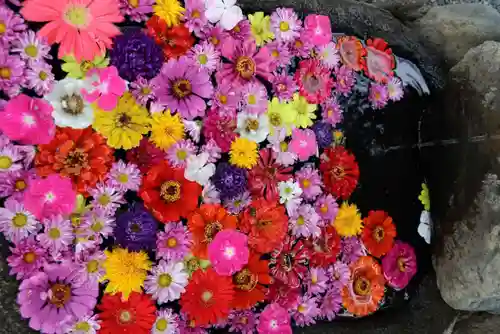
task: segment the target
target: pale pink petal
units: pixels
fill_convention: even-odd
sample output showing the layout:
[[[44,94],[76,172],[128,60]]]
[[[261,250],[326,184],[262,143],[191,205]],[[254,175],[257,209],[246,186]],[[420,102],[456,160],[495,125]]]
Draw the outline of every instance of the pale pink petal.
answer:
[[[226,30],[230,30],[234,28],[243,18],[243,14],[241,8],[236,6],[232,6],[234,7],[229,8],[224,12],[220,21],[220,24],[222,28]]]

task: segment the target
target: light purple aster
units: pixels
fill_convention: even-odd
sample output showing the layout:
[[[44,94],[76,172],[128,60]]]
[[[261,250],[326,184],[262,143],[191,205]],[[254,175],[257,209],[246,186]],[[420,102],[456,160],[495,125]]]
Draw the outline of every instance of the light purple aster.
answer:
[[[398,101],[402,99],[404,94],[404,90],[403,87],[402,82],[399,78],[395,77],[393,77],[387,84],[389,99],[393,101]]]
[[[187,55],[189,57],[198,65],[201,70],[205,70],[210,74],[217,69],[218,65],[220,61],[220,53],[214,46],[214,45],[207,41],[202,41],[202,42],[193,46]]]
[[[241,20],[233,29],[229,30],[224,30],[223,32],[224,42],[228,41],[226,40],[231,40],[231,42],[235,43],[240,44],[251,38],[252,38],[251,27],[249,20]]]
[[[271,81],[273,89],[273,93],[279,98],[281,102],[285,102],[291,100],[294,93],[298,91],[298,87],[293,77],[288,75],[285,72],[280,74],[275,74]]]
[[[36,171],[33,169],[29,170],[19,170],[14,172],[6,173],[0,173],[0,197],[12,196],[9,198],[21,201],[23,200],[24,192],[27,188],[31,178],[36,177]]]
[[[155,0],[135,0],[135,3],[129,0],[120,0],[120,11],[123,16],[128,15],[132,21],[139,22],[146,21],[148,18],[148,14],[153,12],[152,6],[155,2]]]
[[[300,34],[302,35],[298,37],[294,40],[290,42],[289,46],[291,54],[294,56],[305,58],[310,58],[311,56],[311,50],[312,52],[314,46],[311,42],[309,38],[303,34]]]
[[[13,172],[20,171],[24,168],[23,163],[23,159],[25,158],[20,149],[20,146],[16,146],[11,144],[9,144],[0,148],[0,174],[5,173],[9,173]]]
[[[167,159],[172,166],[178,168],[185,168],[187,163],[187,158],[191,156],[196,154],[197,149],[191,140],[180,140],[174,144],[168,149],[167,154]]]
[[[95,188],[89,190],[89,194],[93,197],[92,204],[93,208],[98,209],[104,210],[108,215],[113,215],[120,206],[125,203],[124,193],[118,189],[118,187],[108,184],[98,183]]]
[[[166,309],[157,310],[156,316],[157,316],[156,320],[151,331],[152,334],[179,334],[178,323],[178,316],[174,313],[172,309],[168,308],[164,308]]]
[[[267,109],[268,105],[268,97],[266,88],[259,82],[253,81],[243,86],[241,92],[241,110],[249,113],[259,115],[265,113]]]
[[[230,84],[224,83],[220,83],[216,89],[213,95],[213,99],[211,101],[211,105],[217,107],[220,114],[231,114],[235,112],[238,106],[240,99],[240,94],[239,90],[235,90]]]
[[[151,273],[144,282],[144,290],[155,300],[160,304],[166,303],[180,298],[180,295],[185,292],[185,287],[188,283],[188,274],[185,270],[183,262],[167,262],[161,259],[156,267],[151,268]]]
[[[180,314],[180,318],[178,323],[179,327],[179,333],[186,334],[207,334],[208,332],[207,330],[202,327],[198,326],[193,326],[191,321],[187,315],[185,313],[181,312]]]
[[[299,19],[297,13],[293,9],[289,8],[277,8],[275,12],[271,15],[270,20],[270,29],[274,34],[277,40],[287,41],[291,41],[300,35],[301,28],[302,23]]]
[[[345,263],[340,261],[336,261],[335,263],[328,268],[328,275],[330,278],[330,282],[332,286],[337,287],[341,291],[345,285],[347,285],[351,275],[349,265]]]
[[[270,136],[268,136],[268,140],[272,149],[276,154],[276,162],[285,166],[293,165],[297,159],[297,155],[289,150],[287,141],[286,140],[287,135],[286,134],[286,129],[282,128],[277,130],[276,130],[274,134]]]
[[[184,125],[185,129],[185,131],[191,138],[197,144],[200,140],[201,131],[202,121],[191,121],[185,120],[183,119],[182,121]]]
[[[316,323],[315,318],[319,316],[320,310],[318,307],[318,301],[316,297],[311,297],[307,295],[304,295],[300,297],[298,305],[291,310],[291,314],[296,323],[297,326],[302,327],[312,325]]]
[[[49,334],[60,332],[60,324],[72,317],[79,317],[86,314],[90,314],[96,305],[99,292],[98,284],[85,282],[75,273],[75,266],[66,263],[60,265],[52,264],[44,267],[44,272],[41,272],[23,281],[20,286],[17,301],[20,306],[20,312],[23,318],[30,318],[30,327],[41,332]]]
[[[292,234],[297,237],[304,237],[306,238],[311,237],[316,238],[321,235],[321,231],[318,225],[320,218],[314,209],[310,204],[303,204],[298,207],[290,218],[290,225]]]
[[[86,315],[77,317],[73,317],[67,321],[62,324],[61,325],[63,329],[63,333],[80,334],[94,334],[99,332],[100,326],[100,320],[98,319],[98,315],[91,313],[90,315]]]
[[[250,193],[246,191],[241,194],[240,194],[233,198],[224,200],[224,207],[232,214],[238,214],[242,212],[251,202],[252,199]]]
[[[12,42],[13,46],[11,52],[19,53],[20,57],[28,62],[31,66],[32,64],[40,61],[44,61],[44,59],[52,59],[52,57],[49,53],[50,51],[50,47],[46,41],[46,39],[37,37],[34,31],[29,30],[21,34]]]
[[[318,58],[324,66],[330,69],[334,68],[339,64],[341,59],[335,42],[330,42],[326,44],[318,47],[317,50]]]
[[[319,316],[330,321],[334,320],[336,316],[342,307],[342,300],[341,291],[338,287],[333,287],[327,291],[327,292],[320,302],[320,312]]]
[[[0,6],[0,22],[2,26],[2,32],[0,32],[0,42],[5,43],[11,42],[19,38],[20,33],[26,30],[27,26],[24,22],[24,20],[21,16],[16,14],[6,6]]]
[[[285,68],[290,64],[292,57],[288,44],[282,41],[273,41],[265,45],[269,51],[272,60],[271,64],[271,68]]]
[[[356,82],[356,79],[354,75],[354,71],[350,68],[344,65],[335,68],[334,74],[336,79],[334,85],[335,90],[336,89],[337,93],[342,94],[346,96],[350,94]]]
[[[341,122],[343,120],[343,116],[341,107],[337,100],[336,96],[331,96],[333,97],[328,98],[325,102],[321,104],[322,110],[322,117],[324,121],[334,126]]]
[[[317,267],[313,267],[309,269],[309,274],[306,279],[305,284],[307,287],[307,293],[311,295],[315,295],[320,294],[327,290],[329,278],[326,273],[325,269]]]
[[[252,334],[255,332],[255,328],[258,322],[256,315],[256,313],[250,310],[233,310],[229,315],[228,320],[230,327],[228,332],[234,332],[244,334]]]
[[[4,204],[4,207],[0,207],[0,231],[5,235],[6,239],[14,243],[17,243],[38,231],[38,223],[34,215],[24,208],[22,201],[18,201],[9,198]]]
[[[11,254],[7,259],[8,264],[11,269],[9,273],[11,275],[16,275],[17,280],[27,279],[43,267],[46,262],[46,250],[41,247],[35,240],[34,237],[29,237],[15,244],[15,247],[10,247]]]
[[[387,104],[389,100],[389,93],[388,89],[386,85],[374,83],[373,82],[370,84],[368,100],[370,101],[373,108],[374,109],[379,109],[384,108]]]
[[[334,220],[337,215],[338,211],[338,204],[335,198],[330,194],[326,195],[323,195],[317,198],[315,205],[316,211],[319,215],[322,220],[326,223],[330,223]]]
[[[182,225],[182,222],[176,223],[173,222],[165,224],[165,232],[158,232],[156,244],[157,248],[156,257],[158,259],[164,259],[168,261],[181,261],[187,254],[191,248],[192,242],[191,234],[186,227]]]
[[[201,147],[201,153],[207,153],[209,154],[209,158],[207,162],[208,163],[214,163],[221,158],[221,154],[222,150],[221,149],[213,139],[209,139],[207,143]]]
[[[173,112],[178,111],[183,118],[190,120],[196,117],[204,115],[206,107],[205,99],[210,98],[213,94],[213,87],[208,73],[204,71],[200,71],[198,66],[190,59],[184,56],[177,59],[171,59],[163,65],[159,75],[151,81],[155,86],[154,92],[157,97],[157,102],[166,108],[168,108]]]
[[[302,196],[304,198],[307,200],[313,200],[322,193],[321,187],[322,183],[318,170],[313,167],[315,166],[311,164],[307,164],[299,170],[295,175],[296,179],[299,183],[303,191]]]
[[[202,37],[202,32],[208,21],[205,15],[205,4],[203,0],[185,0],[185,11],[184,16],[185,22],[185,26],[198,37]]]
[[[108,176],[108,182],[112,187],[116,187],[117,191],[125,192],[128,190],[134,191],[138,191],[141,184],[142,175],[139,169],[136,164],[130,163],[125,163],[122,159],[117,162],[113,163],[113,164]]]
[[[102,237],[106,238],[112,234],[116,223],[114,215],[109,213],[105,210],[101,208],[93,208],[89,211],[82,217],[82,224],[79,228],[84,229],[91,230],[94,234],[97,239]]]
[[[221,201],[219,192],[213,183],[209,182],[208,184],[204,186],[202,193],[202,197],[203,203],[210,204],[219,204]]]
[[[130,89],[137,102],[144,106],[150,101],[154,101],[156,98],[153,92],[154,92],[155,87],[150,81],[146,79],[139,75],[136,80],[130,83]]]
[[[52,66],[42,60],[31,65],[26,71],[26,87],[35,91],[38,95],[42,96],[47,94],[52,91],[55,82],[55,78],[52,72]]]
[[[4,50],[0,50],[0,90],[4,91],[9,97],[12,97],[19,94],[21,86],[24,82],[24,74],[25,62],[18,56],[14,55],[10,55]]]
[[[359,257],[366,255],[366,254],[360,241],[357,237],[348,237],[341,240],[341,259],[344,263],[349,264],[359,259]]]
[[[105,274],[105,270],[103,264],[106,259],[104,252],[100,250],[96,250],[93,254],[85,254],[76,264],[78,267],[79,276],[84,280],[86,280],[97,283],[101,281]]]
[[[37,239],[42,247],[48,250],[49,252],[58,254],[59,253],[66,250],[71,244],[73,240],[73,230],[71,224],[69,220],[64,218],[60,215],[52,216],[51,218],[43,220],[44,229],[43,233],[37,235]]]

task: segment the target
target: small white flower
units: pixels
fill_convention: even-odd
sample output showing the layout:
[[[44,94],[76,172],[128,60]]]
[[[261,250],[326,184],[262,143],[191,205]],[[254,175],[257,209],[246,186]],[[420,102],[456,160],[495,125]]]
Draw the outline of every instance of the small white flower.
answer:
[[[420,217],[420,223],[418,227],[418,232],[421,237],[426,241],[426,243],[430,244],[433,224],[430,212],[423,210]]]
[[[279,182],[278,185],[280,193],[280,203],[282,204],[293,199],[298,198],[302,194],[302,190],[298,182],[296,182],[291,179],[287,181],[285,181]]]
[[[197,121],[191,121],[182,119],[183,123],[185,127],[186,131],[193,140],[193,141],[197,143],[200,141],[201,127],[201,123]]]
[[[253,141],[259,143],[265,140],[269,133],[269,121],[267,115],[263,114],[259,116],[251,113],[240,112],[237,117],[237,131],[240,135],[242,137]]]
[[[187,158],[187,165],[185,171],[185,178],[190,181],[196,182],[203,186],[208,184],[209,180],[215,172],[215,165],[212,163],[208,163],[209,158],[209,154],[205,152],[198,155],[194,155]]]
[[[147,293],[152,295],[153,299],[157,300],[160,304],[179,299],[181,294],[185,292],[185,287],[188,282],[188,275],[185,271],[183,262],[170,262],[168,263],[163,260],[161,260],[158,265],[151,270],[151,273],[145,281],[144,286]]]
[[[216,24],[214,23],[220,22],[221,27],[226,30],[230,30],[234,28],[240,21],[244,19],[242,11],[240,7],[236,6],[236,0],[205,0],[205,6],[206,10],[205,15],[210,22]]]

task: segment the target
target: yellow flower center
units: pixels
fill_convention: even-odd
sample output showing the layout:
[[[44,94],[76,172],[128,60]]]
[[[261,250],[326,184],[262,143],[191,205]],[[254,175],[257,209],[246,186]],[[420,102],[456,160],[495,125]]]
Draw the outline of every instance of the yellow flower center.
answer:
[[[166,243],[167,247],[172,248],[177,246],[177,239],[173,237],[169,237],[171,238],[168,238]]]
[[[278,49],[277,51],[276,49],[272,51],[271,54],[274,58],[278,58],[280,54],[278,51]]]
[[[118,319],[121,324],[128,324],[132,322],[133,322],[133,315],[130,311],[126,310],[122,310],[119,312]]]
[[[107,206],[111,201],[110,195],[104,194],[98,197],[98,203],[103,206]]]
[[[254,75],[256,71],[256,65],[252,58],[245,56],[240,56],[236,61],[235,68],[241,77],[247,80],[251,79]]]
[[[193,19],[194,18],[199,18],[201,14],[200,13],[198,10],[193,10],[191,15]]]
[[[100,221],[97,221],[91,225],[91,229],[95,232],[97,233],[101,231],[102,230],[104,226]]]
[[[139,0],[128,0],[130,6],[134,8],[137,8],[139,5]]]
[[[176,154],[177,158],[180,160],[185,160],[187,157],[187,152],[184,150],[178,150]]]
[[[253,274],[250,270],[246,269],[244,269],[236,273],[233,277],[233,281],[237,288],[244,291],[249,291],[253,290],[256,286],[258,282],[257,275]]]
[[[12,219],[12,224],[17,228],[21,228],[25,226],[27,224],[28,220],[26,215],[21,213],[17,213]]]
[[[288,149],[288,143],[284,141],[280,143],[280,148],[282,152],[286,152]]]
[[[280,126],[282,123],[282,119],[280,114],[278,113],[271,113],[269,116],[269,120],[272,125],[276,127]]]
[[[38,50],[36,46],[32,44],[28,44],[30,45],[26,46],[24,50],[27,55],[33,58],[35,58],[38,54]]]
[[[55,283],[51,288],[51,295],[50,302],[58,308],[62,308],[69,301],[71,297],[71,290],[70,286],[58,283]]]
[[[88,24],[89,14],[87,7],[79,5],[71,5],[65,10],[67,11],[63,14],[67,22],[75,27],[83,27]]]
[[[213,296],[213,294],[212,292],[207,290],[208,291],[204,291],[201,295],[201,298],[203,302],[207,303],[210,302]]]
[[[4,34],[5,33],[7,29],[6,24],[2,21],[0,21],[0,34]]]
[[[216,234],[223,229],[223,228],[222,224],[217,221],[206,224],[204,231],[205,240],[202,241],[208,243],[212,241]]]
[[[173,93],[176,97],[180,99],[185,97],[191,94],[192,92],[192,88],[191,84],[188,80],[183,79],[179,80],[178,80],[173,83],[172,88]]]
[[[384,239],[385,235],[384,227],[378,226],[373,230],[373,234],[372,235],[375,240],[375,241],[380,242]]]
[[[313,284],[317,284],[318,280],[318,279],[317,275],[312,275],[311,279],[311,283]]]
[[[82,62],[81,62],[80,66],[80,70],[85,74],[87,72],[91,69],[94,68],[94,64],[90,61],[86,60]]]
[[[165,181],[161,186],[160,193],[162,197],[166,202],[171,202],[169,203],[175,202],[180,199],[181,187],[180,183],[176,181]]]
[[[282,21],[279,26],[280,31],[285,32],[287,32],[288,31],[290,27],[288,22]]]
[[[306,308],[305,306],[301,304],[301,305],[298,306],[297,311],[300,313],[304,313],[306,312]]]
[[[212,36],[210,39],[211,43],[215,46],[216,46],[220,43],[219,39],[215,36]]]
[[[248,100],[248,104],[253,105],[255,105],[257,103],[257,99],[255,95],[251,94],[253,95],[249,95]]]
[[[231,30],[236,33],[237,33],[241,32],[241,28],[237,25]]]
[[[48,233],[48,235],[51,239],[55,240],[59,238],[60,238],[61,234],[60,230],[57,228],[51,228]]]
[[[306,179],[302,181],[302,184],[304,188],[308,188],[309,187],[311,183],[309,179]]]
[[[33,252],[28,252],[23,255],[23,261],[28,264],[29,264],[33,263],[36,259],[37,257],[35,253]]]
[[[320,211],[325,214],[328,212],[328,206],[324,204],[324,205],[321,206]]]
[[[99,262],[96,260],[92,260],[88,262],[87,267],[87,272],[90,273],[94,273],[98,271],[99,266]]]
[[[303,217],[302,216],[299,216],[298,220],[297,218],[297,225],[301,226],[305,224],[305,221]]]
[[[47,79],[48,75],[46,72],[42,71],[40,71],[39,75],[39,79],[43,81],[45,81]]]
[[[25,181],[21,179],[22,180],[17,180],[15,183],[15,189],[18,190],[22,190],[26,189],[27,185]]]
[[[259,127],[259,121],[254,119],[248,119],[246,122],[245,130],[248,132],[253,131],[257,131]]]
[[[121,173],[118,177],[118,181],[121,183],[127,183],[129,179],[128,175],[125,173]]]
[[[164,331],[168,328],[168,324],[167,320],[162,318],[163,319],[159,319],[156,324],[156,329],[159,331]]]
[[[357,295],[364,296],[369,295],[371,291],[371,283],[367,278],[363,277],[358,277],[354,282],[354,291]]]
[[[207,64],[208,60],[208,57],[204,54],[200,54],[199,56],[198,54],[198,59],[199,63],[203,65]]]
[[[226,104],[228,99],[227,100],[227,96],[225,95],[220,95],[219,97],[219,101],[223,104]]]
[[[163,288],[166,288],[170,286],[172,282],[172,278],[170,274],[161,274],[159,277],[158,282],[159,286]]]
[[[148,87],[144,87],[141,89],[141,93],[144,95],[148,95],[152,92],[150,88]]]
[[[403,257],[399,257],[397,261],[398,267],[398,269],[402,272],[406,272],[407,268],[406,267],[406,262],[404,258]]]
[[[80,322],[76,324],[75,329],[81,331],[87,332],[90,331],[91,328],[88,322]]]
[[[297,48],[301,48],[303,46],[303,42],[302,41],[298,39],[298,40],[295,41],[295,47]]]
[[[10,68],[6,67],[0,67],[0,78],[5,79],[10,79],[11,75],[11,71]]]

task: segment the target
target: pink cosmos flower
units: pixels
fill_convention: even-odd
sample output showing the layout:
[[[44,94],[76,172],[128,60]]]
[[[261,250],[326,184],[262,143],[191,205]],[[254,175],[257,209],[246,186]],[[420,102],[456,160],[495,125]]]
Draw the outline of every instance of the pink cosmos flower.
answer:
[[[317,146],[316,137],[314,131],[310,129],[294,129],[292,132],[292,139],[290,143],[290,150],[298,156],[299,160],[303,161],[307,160],[311,156],[317,154]]]
[[[215,271],[220,275],[229,276],[242,269],[248,262],[249,255],[248,242],[248,237],[244,234],[235,230],[223,230],[218,233],[208,247],[208,253],[209,259]]]
[[[307,15],[304,21],[304,32],[312,43],[317,46],[324,45],[332,41],[332,37],[331,24],[330,20],[328,16],[322,15],[311,14]]]
[[[370,85],[369,94],[368,98],[371,103],[373,108],[376,109],[380,109],[384,108],[387,104],[389,100],[389,94],[388,89],[386,85],[382,84],[371,83]]]
[[[51,115],[53,108],[49,103],[42,99],[32,98],[24,94],[21,94],[8,101],[2,114],[2,122],[0,122],[0,130],[12,140],[15,140],[25,144],[33,145],[38,144],[46,144],[51,141],[55,133],[55,125]]]
[[[271,30],[274,34],[277,40],[287,41],[291,41],[295,38],[299,36],[302,28],[302,23],[299,19],[297,13],[293,9],[289,8],[277,8],[275,12],[271,15],[270,20]]]
[[[9,273],[11,275],[16,275],[17,280],[20,280],[28,278],[37,272],[46,262],[46,251],[35,241],[34,237],[29,237],[15,244],[15,247],[10,247],[11,254],[7,259],[8,264],[11,269]]]
[[[267,110],[268,104],[268,97],[266,88],[260,83],[256,81],[249,83],[242,87],[241,94],[242,99],[241,102],[241,109],[249,113],[258,115],[263,114]]]
[[[408,244],[400,241],[396,241],[393,247],[382,260],[382,265],[384,276],[391,287],[398,290],[405,288],[416,273],[417,269],[417,261],[414,249]]]
[[[97,101],[97,106],[106,111],[112,111],[116,106],[119,99],[127,89],[127,83],[119,76],[118,71],[114,66],[104,68],[95,68],[88,71],[86,80],[89,87],[92,87],[90,91],[83,89],[82,94],[89,103],[93,103]]]
[[[292,332],[290,321],[290,316],[287,310],[275,303],[273,303],[266,306],[262,312],[259,319],[259,323],[257,327],[258,334],[291,334]]]
[[[23,203],[10,198],[4,202],[4,207],[0,207],[0,231],[5,235],[6,239],[14,243],[17,243],[23,239],[27,238],[30,235],[36,233],[38,229],[36,220],[32,213],[31,213],[25,209]]]
[[[72,213],[76,202],[76,193],[73,189],[71,181],[69,178],[63,177],[58,174],[52,174],[45,178],[40,178],[32,179],[24,195],[24,206],[39,219],[47,218],[54,215],[68,215]]]
[[[37,239],[41,246],[49,251],[49,253],[53,253],[58,254],[68,249],[72,242],[74,237],[73,234],[73,230],[71,224],[69,220],[64,218],[60,215],[56,215],[43,220],[44,229],[44,233],[37,235]]]
[[[321,235],[321,231],[318,225],[320,219],[318,215],[310,204],[302,204],[294,211],[290,218],[291,232],[294,236],[299,237],[304,237],[306,238],[311,237],[316,238]]]
[[[316,297],[310,297],[307,295],[303,295],[295,309],[291,310],[292,316],[298,326],[301,327],[308,326],[316,323],[315,318],[319,316],[320,310],[318,307],[318,301]]]
[[[336,218],[339,208],[335,198],[330,194],[326,195],[323,195],[318,198],[315,203],[316,212],[319,214],[320,218],[324,220],[325,222],[330,223]]]

